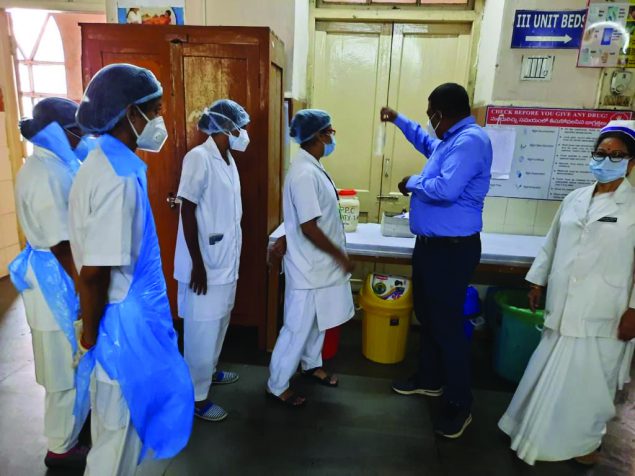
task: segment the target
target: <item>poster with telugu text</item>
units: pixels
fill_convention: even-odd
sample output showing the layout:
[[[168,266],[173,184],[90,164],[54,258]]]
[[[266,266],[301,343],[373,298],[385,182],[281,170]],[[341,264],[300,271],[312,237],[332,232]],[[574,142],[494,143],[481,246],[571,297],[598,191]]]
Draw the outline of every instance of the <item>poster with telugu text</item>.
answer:
[[[629,111],[604,111],[569,109],[553,109],[489,106],[487,110],[486,127],[516,128],[516,137],[509,178],[492,179],[488,196],[550,200],[561,200],[573,190],[595,182],[588,166],[595,142],[599,134],[599,130],[612,120],[632,119],[633,113]]]

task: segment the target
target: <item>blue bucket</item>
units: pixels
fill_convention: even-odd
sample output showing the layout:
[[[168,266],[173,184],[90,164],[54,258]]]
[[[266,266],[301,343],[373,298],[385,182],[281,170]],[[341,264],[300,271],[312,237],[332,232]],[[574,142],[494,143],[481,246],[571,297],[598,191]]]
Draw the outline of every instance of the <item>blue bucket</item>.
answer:
[[[481,311],[481,305],[478,292],[473,286],[469,286],[467,289],[463,310],[464,322],[464,332],[467,339],[471,341],[473,336],[475,325],[471,318],[478,316]]]

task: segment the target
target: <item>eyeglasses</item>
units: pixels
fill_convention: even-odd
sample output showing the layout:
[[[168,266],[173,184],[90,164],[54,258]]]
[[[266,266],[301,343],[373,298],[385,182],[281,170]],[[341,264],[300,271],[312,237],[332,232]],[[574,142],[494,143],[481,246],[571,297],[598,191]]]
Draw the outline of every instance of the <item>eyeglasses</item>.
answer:
[[[622,152],[617,152],[610,154],[603,152],[595,152],[591,154],[592,159],[597,162],[603,162],[607,158],[614,163],[618,163],[624,160],[628,160],[632,159],[632,157]]]

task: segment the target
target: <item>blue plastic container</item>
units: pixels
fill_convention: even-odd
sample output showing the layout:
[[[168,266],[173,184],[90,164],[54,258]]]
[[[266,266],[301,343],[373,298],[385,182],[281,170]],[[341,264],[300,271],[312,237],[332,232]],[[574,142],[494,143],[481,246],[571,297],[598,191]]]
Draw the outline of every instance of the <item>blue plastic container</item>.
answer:
[[[544,321],[543,310],[538,310],[533,314],[528,307],[527,290],[501,290],[496,293],[495,298],[501,318],[501,325],[496,337],[496,343],[494,355],[494,367],[497,374],[506,379],[516,383],[520,381],[530,359],[541,338]]]
[[[463,314],[464,318],[464,332],[467,339],[471,341],[474,331],[474,324],[470,319],[477,316],[481,313],[481,305],[478,292],[472,285],[467,288],[466,298],[464,304]]]
[[[470,318],[479,315],[481,311],[481,305],[479,297],[478,292],[475,287],[469,286],[467,289],[466,296],[464,304],[463,315],[468,318]]]

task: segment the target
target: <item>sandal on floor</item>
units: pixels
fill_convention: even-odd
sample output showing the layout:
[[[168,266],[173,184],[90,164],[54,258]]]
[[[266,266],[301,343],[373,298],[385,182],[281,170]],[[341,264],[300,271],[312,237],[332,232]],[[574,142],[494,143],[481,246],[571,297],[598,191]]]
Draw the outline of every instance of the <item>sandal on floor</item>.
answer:
[[[228,414],[223,408],[211,402],[203,407],[199,408],[195,407],[194,411],[194,415],[199,418],[205,420],[215,422],[221,421],[227,418]]]
[[[337,387],[339,382],[337,379],[334,384],[331,381],[334,376],[325,371],[322,367],[318,367],[302,371],[302,376],[311,379],[324,386],[331,387]],[[314,374],[318,370],[323,370],[326,375],[322,378]]]
[[[218,371],[213,374],[212,379],[212,384],[216,385],[223,384],[229,384],[234,383],[239,380],[239,374],[235,372],[229,371]]]
[[[266,394],[267,398],[271,399],[289,408],[301,408],[306,404],[307,400],[303,397],[294,393],[286,399],[280,397],[275,395],[268,390],[266,390]]]

